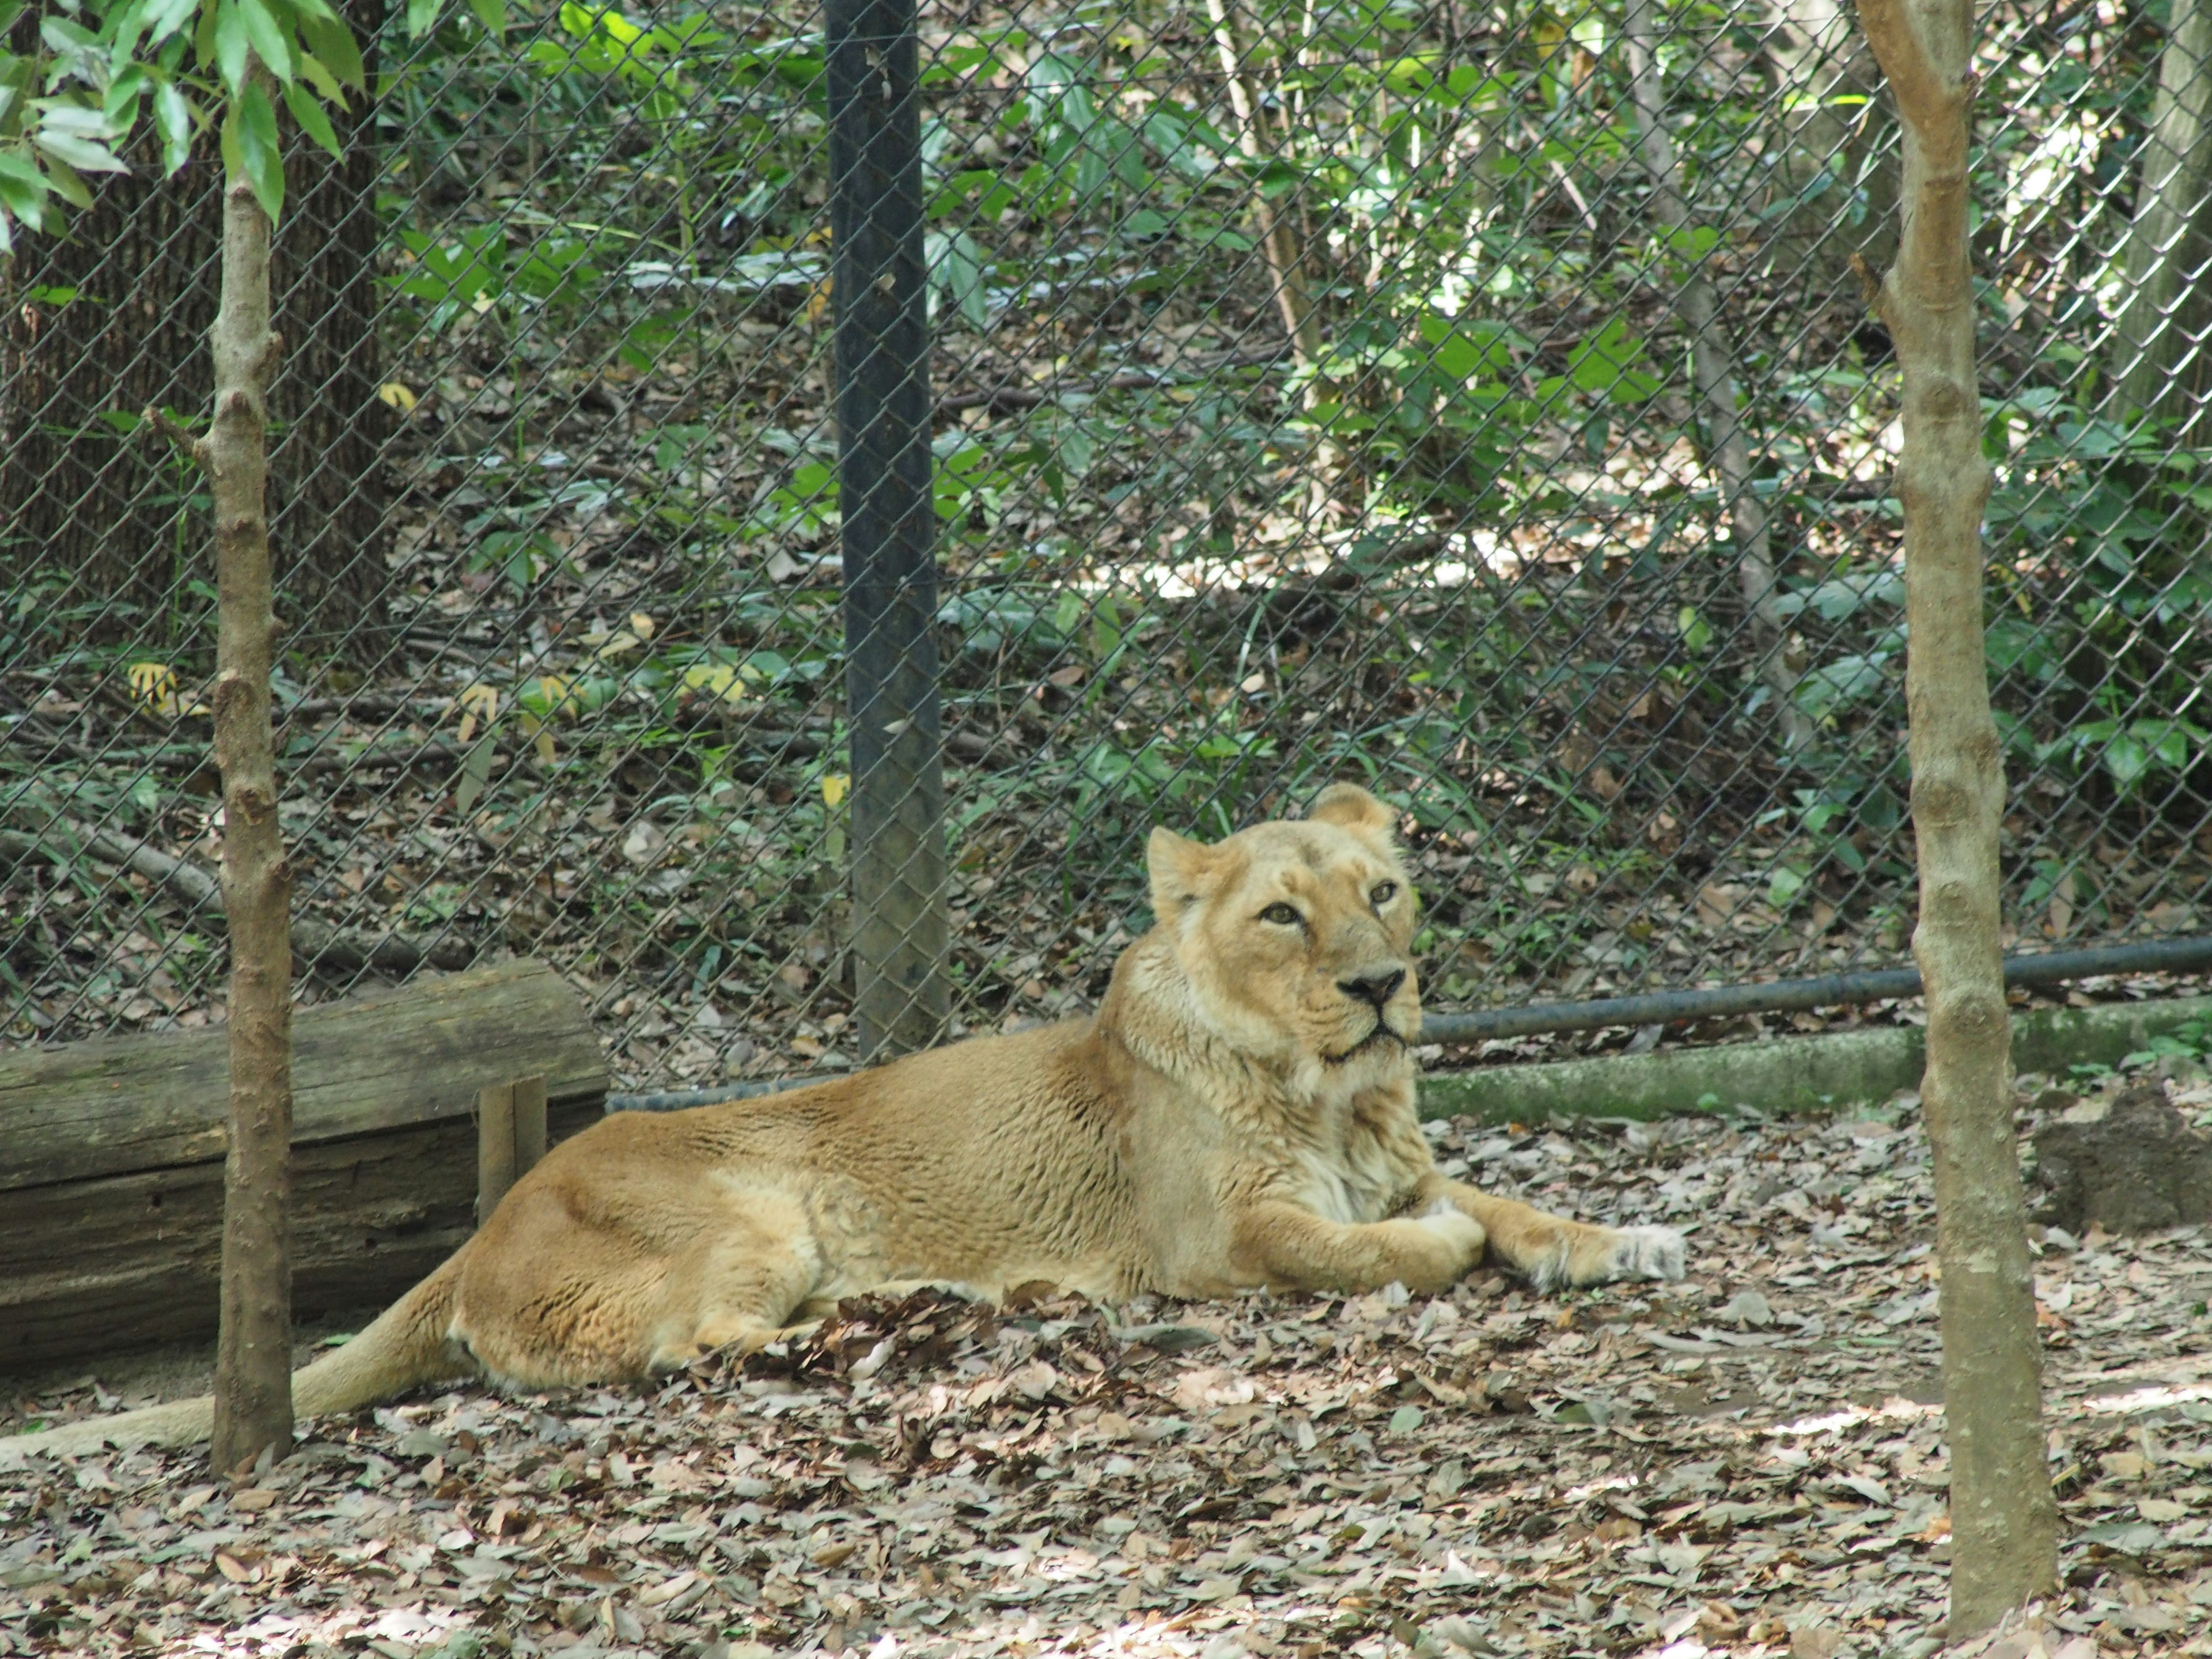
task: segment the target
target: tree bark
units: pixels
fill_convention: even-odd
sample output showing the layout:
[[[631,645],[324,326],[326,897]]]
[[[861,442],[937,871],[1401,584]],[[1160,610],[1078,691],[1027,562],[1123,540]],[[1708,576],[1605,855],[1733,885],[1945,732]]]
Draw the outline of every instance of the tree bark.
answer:
[[[231,1471],[271,1449],[277,1458],[289,1451],[293,1425],[289,1238],[291,1138],[289,875],[281,837],[270,702],[275,625],[267,508],[267,392],[279,348],[270,327],[270,224],[242,177],[225,187],[222,301],[211,337],[216,410],[209,436],[195,447],[209,473],[215,515],[219,624],[216,678],[212,696],[216,757],[223,786],[221,887],[230,925],[231,976],[228,1016],[231,1124],[226,1171],[221,1304],[211,1460],[217,1471]]]
[[[1902,238],[1878,298],[1902,371],[1903,446],[1897,473],[1904,514],[1909,639],[1907,686],[1911,794],[1922,908],[1913,939],[1929,1013],[1923,1103],[1934,1158],[1953,1547],[1949,1635],[1955,1640],[1995,1625],[2008,1611],[2057,1587],[2057,1519],[2040,1415],[2040,1357],[2011,1102],[2009,1017],[2002,981],[1998,854],[2004,791],[1998,736],[1989,708],[1984,641],[1981,519],[1992,477],[1982,452],[1968,226],[1972,0],[1860,0],[1861,21],[1893,92],[1904,126]]]
[[[2205,280],[2212,267],[2212,4],[2206,0],[2174,0],[2169,33],[2160,56],[2159,81],[2142,152],[2134,214],[2120,263],[2125,276],[2125,295],[2114,325],[2110,380],[2123,418],[2164,416],[2178,422],[2175,443],[2200,444],[2208,415],[2204,392],[2212,386],[2212,289]]]
[[[1665,117],[1665,94],[1655,50],[1654,0],[1628,0],[1623,46],[1630,73],[1641,156],[1650,182],[1653,214],[1687,268],[1675,295],[1674,308],[1691,343],[1692,377],[1707,428],[1705,451],[1727,505],[1740,588],[1750,619],[1758,676],[1773,698],[1786,752],[1795,754],[1810,746],[1813,724],[1795,701],[1798,676],[1790,659],[1790,641],[1778,604],[1777,574],[1770,551],[1765,507],[1758,496],[1735,382],[1729,344],[1720,319],[1717,294],[1702,261],[1681,246],[1692,224]]]

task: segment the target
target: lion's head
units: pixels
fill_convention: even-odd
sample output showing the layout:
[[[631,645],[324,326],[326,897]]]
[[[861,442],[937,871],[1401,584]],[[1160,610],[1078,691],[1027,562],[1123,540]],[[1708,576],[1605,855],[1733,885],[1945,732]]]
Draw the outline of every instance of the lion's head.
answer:
[[[1358,1088],[1404,1073],[1420,1018],[1412,945],[1418,902],[1393,837],[1393,811],[1358,787],[1339,783],[1324,790],[1304,820],[1261,823],[1211,847],[1156,828],[1147,848],[1152,906],[1206,1028],[1237,1051],[1296,1076],[1310,1090],[1332,1079]]]

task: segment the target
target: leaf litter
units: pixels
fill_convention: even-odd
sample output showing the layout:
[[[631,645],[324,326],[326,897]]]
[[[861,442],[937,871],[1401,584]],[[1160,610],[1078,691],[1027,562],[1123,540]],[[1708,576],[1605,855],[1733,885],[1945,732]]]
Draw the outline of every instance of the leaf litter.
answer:
[[[211,1478],[199,1454],[117,1453],[0,1474],[0,1654],[743,1659],[783,1653],[941,1656],[1626,1656],[1917,1659],[1938,1649],[1948,1547],[1928,1160],[1913,1096],[1838,1118],[1431,1124],[1440,1164],[1492,1189],[1578,1215],[1691,1228],[1689,1279],[1546,1295],[1486,1269],[1444,1295],[1280,1296],[1103,1307],[1030,1286],[995,1309],[933,1291],[849,1300],[812,1334],[738,1363],[720,1356],[654,1386],[513,1397],[461,1389],[313,1422],[292,1456],[235,1481]],[[2025,1623],[1967,1646],[1994,1659],[2212,1653],[2212,1237],[2192,1228],[2131,1240],[2037,1228],[2039,1317],[2047,1339],[2051,1468],[2064,1513],[2061,1591]],[[50,1422],[113,1407],[117,1395],[88,1378],[10,1411]],[[2185,1114],[2212,1121],[2212,1085],[2174,1091]],[[2022,1115],[2022,1135],[2068,1100],[2045,1092]]]

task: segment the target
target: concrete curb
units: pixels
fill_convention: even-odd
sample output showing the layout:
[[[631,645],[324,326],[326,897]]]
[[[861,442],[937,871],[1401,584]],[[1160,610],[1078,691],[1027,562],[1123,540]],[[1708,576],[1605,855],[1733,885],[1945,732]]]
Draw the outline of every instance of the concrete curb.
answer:
[[[1429,1117],[1466,1115],[1493,1121],[1542,1122],[1550,1114],[1649,1118],[1694,1111],[1709,1095],[1725,1105],[1747,1104],[1765,1113],[1822,1109],[1845,1103],[1881,1099],[1919,1084],[1925,1034],[1919,1027],[1900,1026],[1661,1053],[1426,1073],[1420,1084],[1420,1112]],[[2034,1011],[2014,1019],[2013,1054],[2016,1072],[2063,1073],[2070,1064],[2111,1064],[2192,1020],[2212,1020],[2212,996]]]

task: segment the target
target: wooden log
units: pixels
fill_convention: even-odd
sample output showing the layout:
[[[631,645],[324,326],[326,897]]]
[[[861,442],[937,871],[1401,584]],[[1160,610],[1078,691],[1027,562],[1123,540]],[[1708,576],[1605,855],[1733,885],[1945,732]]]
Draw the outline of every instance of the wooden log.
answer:
[[[212,1337],[216,1326],[223,1196],[223,1167],[220,1160],[14,1191],[0,1200],[0,1375],[158,1344]],[[475,1228],[475,1126],[464,1115],[398,1131],[294,1147],[292,1245],[295,1313],[301,1319],[331,1311],[381,1309],[465,1242]],[[553,1139],[563,1139],[601,1116],[598,1105],[580,1101],[553,1111]]]
[[[477,1218],[477,1091],[520,1078],[544,1078],[544,1139],[562,1139],[600,1117],[608,1079],[597,1042],[575,994],[544,964],[522,961],[423,981],[349,1003],[298,1010],[295,1018],[293,1255],[295,1310],[301,1315],[385,1304],[467,1238]],[[211,1334],[216,1326],[223,1199],[224,1033],[218,1028],[0,1054],[0,1370],[10,1370]]]
[[[555,1106],[605,1095],[606,1067],[588,1019],[573,991],[544,963],[522,960],[416,981],[341,1003],[298,1009],[294,1022],[295,1146],[470,1115],[479,1088],[542,1074]],[[228,1038],[219,1027],[14,1051],[0,1056],[0,1192],[73,1179],[222,1159],[227,1148]]]

